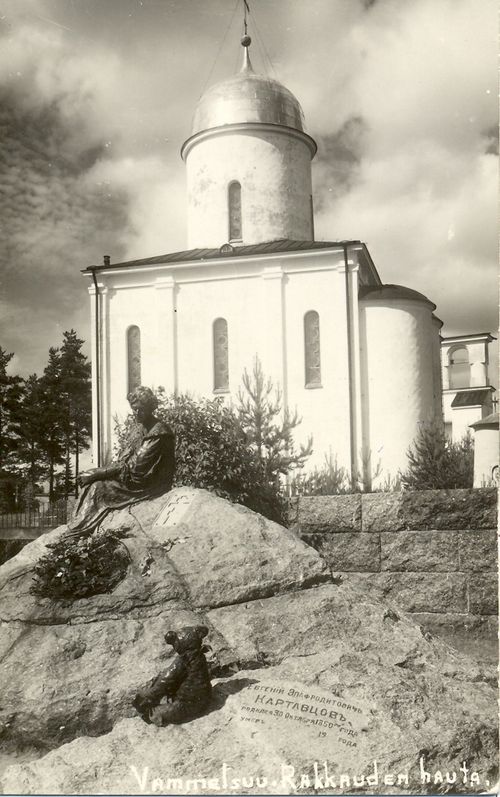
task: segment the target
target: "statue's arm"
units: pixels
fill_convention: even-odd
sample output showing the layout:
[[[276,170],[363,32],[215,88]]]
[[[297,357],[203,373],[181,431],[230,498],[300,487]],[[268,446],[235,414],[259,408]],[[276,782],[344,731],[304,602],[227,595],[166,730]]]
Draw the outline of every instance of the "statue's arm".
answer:
[[[91,469],[87,471],[80,473],[78,477],[78,480],[82,486],[98,481],[117,478],[120,474],[123,466],[119,463],[112,463],[109,465],[104,467]]]
[[[165,697],[173,698],[179,686],[185,678],[186,670],[181,658],[177,656],[166,670],[155,678],[150,685],[140,690],[137,695],[134,701],[134,705],[140,713],[147,712],[157,705]]]

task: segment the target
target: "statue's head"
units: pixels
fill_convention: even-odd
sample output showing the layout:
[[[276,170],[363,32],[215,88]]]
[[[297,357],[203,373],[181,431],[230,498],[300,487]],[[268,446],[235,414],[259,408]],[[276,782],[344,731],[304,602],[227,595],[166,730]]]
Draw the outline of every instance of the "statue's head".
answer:
[[[140,386],[127,395],[127,399],[136,418],[139,422],[143,422],[145,418],[150,417],[158,405],[158,401],[151,388]]]

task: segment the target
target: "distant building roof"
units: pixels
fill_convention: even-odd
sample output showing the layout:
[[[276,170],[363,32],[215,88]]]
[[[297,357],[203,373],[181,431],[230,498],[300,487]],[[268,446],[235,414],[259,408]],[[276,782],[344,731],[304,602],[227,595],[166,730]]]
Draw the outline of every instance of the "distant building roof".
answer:
[[[287,239],[280,239],[251,245],[233,246],[225,243],[222,247],[215,248],[191,249],[147,258],[116,263],[91,266],[83,270],[84,273],[95,270],[99,270],[160,264],[218,259],[229,256],[234,257],[252,256],[283,252],[316,250],[341,247],[345,245],[359,245],[363,242],[358,240],[340,241],[335,242],[325,241],[298,241]]]
[[[460,407],[467,407],[480,405],[484,404],[488,396],[492,389],[490,385],[485,387],[462,390],[455,396],[451,403],[451,407],[455,408]]]
[[[482,419],[470,425],[472,429],[484,428],[488,428],[499,429],[499,412],[495,412]]]
[[[424,295],[414,290],[401,285],[391,284],[384,284],[379,286],[361,286],[359,292],[360,299],[372,299],[384,301],[387,300],[411,300],[426,303],[436,310],[436,305]]]
[[[487,339],[490,341],[497,339],[488,332],[483,333],[477,333],[463,334],[448,336],[442,336],[442,343],[459,342],[471,339]]]

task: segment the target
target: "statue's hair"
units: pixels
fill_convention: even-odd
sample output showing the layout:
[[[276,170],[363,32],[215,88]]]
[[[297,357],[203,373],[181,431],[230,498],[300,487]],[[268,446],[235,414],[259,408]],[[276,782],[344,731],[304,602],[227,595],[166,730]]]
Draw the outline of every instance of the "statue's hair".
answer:
[[[142,386],[139,386],[130,393],[128,394],[127,399],[131,406],[139,404],[153,412],[158,406],[158,399],[150,388]]]

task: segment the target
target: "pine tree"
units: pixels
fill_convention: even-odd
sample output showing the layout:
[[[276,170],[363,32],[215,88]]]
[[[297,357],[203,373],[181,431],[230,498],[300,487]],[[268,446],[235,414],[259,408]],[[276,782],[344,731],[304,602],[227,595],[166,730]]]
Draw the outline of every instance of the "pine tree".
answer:
[[[0,505],[3,509],[12,510],[15,506],[15,490],[13,477],[15,472],[16,456],[16,449],[19,436],[19,407],[22,394],[22,379],[18,376],[7,374],[7,368],[14,355],[0,347],[0,484]]]
[[[42,385],[36,374],[31,374],[25,382],[22,400],[20,408],[19,443],[17,454],[19,461],[24,467],[25,485],[25,496],[34,496],[40,480],[47,474],[46,456],[44,449],[44,442],[46,435],[47,425]]]
[[[302,467],[312,452],[312,438],[296,452],[293,437],[294,430],[302,422],[296,411],[292,413],[282,407],[282,395],[279,388],[275,388],[271,379],[264,376],[260,360],[256,356],[251,376],[245,368],[242,378],[243,388],[238,391],[238,415],[248,441],[253,445],[257,461],[270,482],[276,482],[281,474],[285,475],[294,469]]]
[[[91,367],[81,349],[84,341],[78,338],[74,329],[64,332],[64,339],[60,351],[60,387],[62,404],[65,445],[65,488],[68,494],[72,489],[73,481],[70,455],[75,454],[75,478],[79,471],[79,455],[82,449],[88,448],[91,431]]]
[[[472,487],[473,479],[473,445],[470,435],[457,443],[453,443],[446,439],[443,424],[438,421],[432,421],[422,425],[413,444],[408,450],[408,469],[401,477],[401,483],[404,488],[411,490],[440,489],[451,489]]]
[[[44,435],[40,445],[47,462],[49,482],[49,499],[53,502],[55,494],[55,480],[56,466],[65,463],[65,430],[66,426],[65,409],[61,401],[61,360],[58,348],[53,347],[49,348],[49,361],[40,380],[41,394],[41,405],[44,417]]]
[[[8,365],[14,355],[6,352],[0,346],[0,470],[4,470],[9,465],[9,455],[15,450],[19,429],[19,405],[22,393],[22,379],[18,376],[13,376],[7,373]]]

